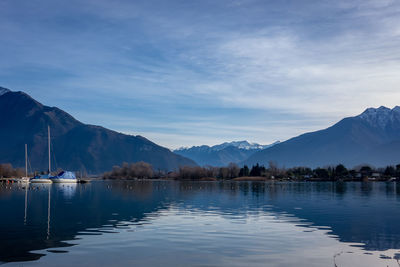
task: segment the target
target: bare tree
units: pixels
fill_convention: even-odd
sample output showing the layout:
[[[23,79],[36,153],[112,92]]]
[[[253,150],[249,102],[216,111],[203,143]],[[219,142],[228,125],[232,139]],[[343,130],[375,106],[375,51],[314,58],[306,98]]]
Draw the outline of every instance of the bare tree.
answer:
[[[10,163],[6,163],[4,164],[0,164],[0,177],[22,177],[24,174],[24,170],[20,168],[16,168],[14,169],[12,165]]]
[[[122,167],[116,166],[114,166],[111,172],[106,172],[108,173],[103,174],[103,178],[106,179],[124,179],[141,178],[139,179],[148,178],[152,178],[153,176],[153,170],[151,165],[147,163],[143,162],[138,162],[136,163],[124,163],[123,162]]]
[[[228,175],[230,179],[235,178],[239,176],[240,169],[238,165],[234,163],[229,163],[228,168]]]

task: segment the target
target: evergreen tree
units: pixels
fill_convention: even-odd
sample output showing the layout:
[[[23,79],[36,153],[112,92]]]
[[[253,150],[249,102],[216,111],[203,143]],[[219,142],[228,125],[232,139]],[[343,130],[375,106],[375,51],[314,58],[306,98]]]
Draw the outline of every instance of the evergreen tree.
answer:
[[[346,169],[344,165],[340,164],[336,166],[335,171],[335,175],[338,177],[343,177],[347,175],[348,174],[348,170]]]
[[[248,176],[249,176],[249,169],[247,165],[244,165],[244,167],[240,169],[239,173],[239,177]]]

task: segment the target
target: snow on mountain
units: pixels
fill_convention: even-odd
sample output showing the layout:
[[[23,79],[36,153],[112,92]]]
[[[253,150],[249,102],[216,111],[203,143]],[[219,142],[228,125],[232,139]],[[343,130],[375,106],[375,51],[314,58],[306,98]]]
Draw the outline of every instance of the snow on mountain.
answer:
[[[238,163],[248,158],[248,157],[256,152],[279,143],[279,141],[269,145],[261,145],[256,143],[252,143],[245,141],[239,141],[227,142],[217,145],[211,147],[206,145],[200,146],[195,146],[188,148],[181,148],[174,151],[173,152],[191,159],[198,163],[200,165],[225,166],[231,162]]]
[[[218,151],[230,146],[236,147],[236,148],[248,150],[255,149],[263,149],[265,146],[255,143],[249,143],[249,142],[245,140],[243,141],[238,141],[226,142],[222,144],[213,146],[211,148],[214,150]]]
[[[262,145],[257,143],[251,143],[245,140],[242,141],[240,141],[224,142],[224,143],[212,146],[202,145],[203,146],[183,147],[177,149],[174,151],[179,151],[188,150],[196,148],[196,150],[200,150],[207,151],[211,150],[214,151],[220,151],[228,147],[234,147],[239,149],[250,150],[261,150],[270,147],[279,143],[281,141],[277,141],[271,144],[266,145]]]
[[[392,109],[382,106],[378,108],[369,108],[365,110],[362,114],[358,116],[361,119],[365,121],[372,126],[381,128],[382,129],[386,128],[389,124],[392,124],[400,121],[400,107],[398,106]]]
[[[226,148],[230,146],[232,146],[240,149],[249,150],[261,150],[279,143],[279,141],[276,142],[272,144],[266,145],[261,145],[257,143],[249,143],[248,141],[244,140],[242,141],[238,141],[226,142],[219,145],[212,146],[211,149],[218,151]]]

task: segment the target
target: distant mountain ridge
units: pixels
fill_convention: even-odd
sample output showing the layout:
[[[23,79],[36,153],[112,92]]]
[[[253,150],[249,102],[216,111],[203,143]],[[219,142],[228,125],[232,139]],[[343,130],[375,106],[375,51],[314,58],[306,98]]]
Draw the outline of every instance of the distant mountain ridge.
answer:
[[[24,166],[24,143],[28,144],[29,156],[33,170],[47,170],[47,125],[51,126],[54,167],[60,167],[64,169],[81,170],[91,173],[99,173],[110,170],[114,165],[119,165],[123,162],[145,161],[153,165],[156,170],[172,170],[184,165],[201,165],[224,166],[231,162],[250,165],[257,163],[267,165],[271,160],[283,167],[303,166],[314,167],[341,164],[351,167],[362,164],[370,164],[377,167],[400,163],[400,107],[396,106],[392,109],[382,106],[378,108],[369,108],[357,116],[345,118],[327,129],[303,134],[283,142],[277,142],[267,146],[241,141],[226,142],[215,146],[197,146],[171,151],[152,142],[141,136],[126,135],[98,126],[83,124],[64,111],[55,107],[49,107],[41,104],[23,92],[14,92],[0,86],[0,163],[11,163],[15,166]]]
[[[10,90],[6,88],[0,87],[0,96],[8,92],[10,92]]]
[[[274,146],[255,153],[242,163],[251,165],[257,163],[268,165],[268,161],[275,161],[278,165],[287,167],[300,166],[306,166],[313,167],[331,165],[342,163],[349,167],[353,167],[362,164],[370,164],[378,167],[387,165],[400,163],[400,107],[398,106],[392,109],[382,106],[378,108],[368,108],[360,115],[343,119],[334,125],[326,129],[301,135],[280,143]]]
[[[225,142],[221,144],[210,147],[212,149],[216,151],[218,151],[226,148],[227,147],[232,146],[240,149],[249,150],[259,150],[267,148],[280,142],[278,141],[269,145],[262,145],[255,143],[249,143],[249,142],[245,140],[243,141],[239,141]]]
[[[225,166],[230,163],[239,163],[247,158],[256,152],[261,150],[272,146],[279,143],[279,141],[269,145],[262,145],[255,143],[250,143],[245,140],[243,141],[238,141],[226,142],[218,145],[212,146],[203,145],[201,146],[195,146],[188,148],[181,148],[173,151],[180,155],[184,156],[193,160],[200,165],[205,166],[205,165],[218,166]]]
[[[24,143],[28,144],[29,159],[33,170],[47,171],[47,124],[51,129],[53,155],[52,159],[54,168],[59,167],[65,169],[86,171],[93,174],[97,174],[110,170],[115,165],[120,165],[124,162],[131,162],[144,161],[150,163],[155,169],[172,170],[184,165],[196,165],[192,160],[173,153],[168,149],[154,143],[141,136],[134,136],[122,134],[99,126],[83,124],[67,113],[58,108],[45,106],[35,100],[25,93],[21,92],[13,92],[4,88],[0,88],[0,123],[1,127],[0,136],[0,163],[11,163],[15,166],[24,166]]]

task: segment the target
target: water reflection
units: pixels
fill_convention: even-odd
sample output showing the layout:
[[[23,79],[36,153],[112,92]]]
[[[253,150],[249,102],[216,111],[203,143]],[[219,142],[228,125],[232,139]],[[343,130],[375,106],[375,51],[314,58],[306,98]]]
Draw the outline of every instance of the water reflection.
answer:
[[[62,194],[65,200],[71,200],[74,196],[76,192],[78,185],[79,184],[73,183],[69,184],[55,183],[56,184],[52,185],[55,189],[56,190]]]
[[[272,258],[272,248],[262,243],[257,248],[247,244],[250,237],[252,242],[262,242],[258,234],[275,242],[278,254],[289,247],[294,250],[302,247],[303,238],[309,238],[306,243],[311,243],[316,230],[335,242],[345,243],[375,255],[377,251],[400,250],[400,230],[396,223],[400,218],[399,205],[400,196],[399,183],[321,183],[207,182],[199,182],[135,181],[133,182],[94,182],[90,184],[66,185],[37,185],[26,187],[15,185],[0,185],[0,261],[7,262],[37,260],[50,252],[59,257],[68,250],[63,249],[74,245],[83,246],[90,236],[114,234],[124,230],[133,234],[135,230],[132,226],[150,229],[144,243],[157,246],[154,227],[176,242],[187,242],[188,246],[200,247],[207,251],[227,246],[224,242],[236,239],[247,240],[245,244],[236,244],[231,247],[232,257],[239,254],[251,261],[258,257],[252,255],[258,251],[264,255],[268,251],[268,257]],[[281,229],[289,229],[296,232],[299,236],[289,236]],[[225,229],[234,229],[238,235],[224,235]],[[389,256],[382,252],[381,260],[388,256],[393,261],[398,258],[398,254]],[[196,227],[205,229],[203,235],[196,235]],[[336,256],[341,259],[352,256],[343,253]],[[288,239],[285,244],[277,241],[280,237]],[[109,247],[110,237],[103,241]],[[213,220],[218,221],[222,226],[212,224]],[[276,237],[267,236],[275,231]],[[279,223],[279,227],[275,227],[272,222]],[[192,237],[187,239],[182,233]],[[247,232],[255,235],[242,235]],[[316,243],[314,249],[321,247]],[[249,227],[258,227],[255,231]],[[301,235],[297,229],[301,229]]]

